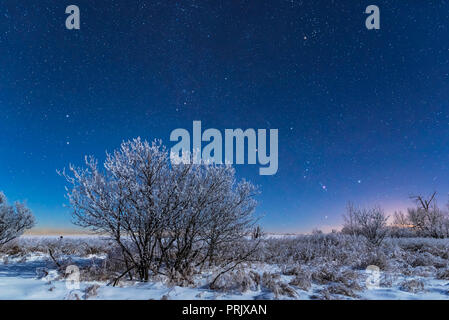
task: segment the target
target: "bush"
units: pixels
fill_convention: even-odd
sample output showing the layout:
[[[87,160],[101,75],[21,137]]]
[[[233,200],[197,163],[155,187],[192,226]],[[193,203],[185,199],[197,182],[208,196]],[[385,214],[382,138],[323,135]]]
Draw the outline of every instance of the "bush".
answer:
[[[377,250],[373,252],[371,251],[366,253],[362,253],[362,259],[360,263],[357,265],[358,269],[366,269],[368,266],[373,265],[378,267],[382,270],[386,270],[388,267],[388,261],[387,257],[384,253],[384,252],[380,250]]]
[[[352,289],[341,283],[335,283],[330,285],[326,288],[329,293],[331,294],[335,294],[342,295],[350,297],[357,298],[358,296]]]
[[[449,280],[449,267],[447,267],[447,268],[439,270],[437,274],[437,279],[445,280]]]
[[[297,287],[302,290],[307,291],[309,291],[311,287],[312,284],[311,279],[311,275],[309,274],[303,274],[305,273],[296,275],[294,279],[289,282],[290,285],[293,286]]]
[[[101,287],[97,284],[93,284],[85,288],[84,293],[84,299],[86,300],[93,297],[96,297],[98,293],[98,289]]]
[[[297,296],[297,294],[295,290],[284,283],[280,281],[280,275],[278,274],[274,274],[265,272],[262,277],[262,285],[274,294],[275,298],[278,299],[279,297],[284,295],[293,298]]]
[[[379,246],[387,234],[387,221],[388,217],[386,217],[383,211],[380,207],[375,207],[371,209],[364,209],[356,208],[350,203],[347,208],[347,213],[344,217],[345,222],[342,231],[343,233],[353,235],[360,235],[366,238],[369,244],[375,246]]]
[[[428,199],[420,195],[410,197],[416,204],[416,208],[407,208],[407,214],[403,214],[402,212],[395,213],[394,218],[394,226],[398,229],[394,231],[396,235],[409,234],[411,230],[414,235],[418,236],[438,238],[442,238],[449,237],[449,217],[447,213],[442,211],[438,206],[436,202],[436,192],[434,192]]]
[[[235,292],[242,293],[248,291],[248,290],[255,291],[260,287],[261,281],[260,275],[252,271],[246,272],[243,270],[238,270],[238,271],[226,273],[215,282],[211,289],[227,292]]]

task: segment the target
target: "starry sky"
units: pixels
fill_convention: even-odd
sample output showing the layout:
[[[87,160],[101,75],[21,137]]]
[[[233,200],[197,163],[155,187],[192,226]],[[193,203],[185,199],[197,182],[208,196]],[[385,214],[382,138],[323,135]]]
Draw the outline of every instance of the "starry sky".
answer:
[[[42,229],[72,228],[64,187],[66,183],[56,172],[71,163],[81,165],[85,154],[104,160],[105,151],[117,148],[122,141],[139,136],[149,140],[160,138],[170,148],[169,134],[176,128],[192,129],[192,121],[201,119],[203,128],[258,128],[279,130],[279,170],[275,176],[258,176],[259,165],[237,165],[237,174],[260,186],[258,213],[265,230],[275,232],[305,232],[317,227],[326,230],[341,224],[346,202],[351,201],[362,206],[381,205],[388,213],[410,206],[410,194],[438,192],[440,205],[445,205],[449,197],[449,1],[411,1],[251,0],[119,1],[115,0],[31,1],[1,0],[0,5],[0,187],[11,200],[27,200]],[[67,30],[65,8],[72,4],[79,6],[81,14],[81,30]],[[365,8],[373,3],[380,7],[381,30],[367,30]]]

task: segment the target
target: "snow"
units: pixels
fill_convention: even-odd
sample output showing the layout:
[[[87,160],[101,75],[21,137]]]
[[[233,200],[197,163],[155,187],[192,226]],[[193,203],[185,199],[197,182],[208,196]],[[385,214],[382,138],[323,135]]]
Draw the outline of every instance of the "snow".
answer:
[[[93,299],[123,300],[130,299],[137,300],[160,299],[165,296],[171,299],[233,299],[237,300],[242,299],[252,299],[259,293],[253,292],[242,294],[224,294],[206,289],[198,288],[185,288],[177,286],[169,287],[159,282],[153,283],[135,283],[120,287],[106,286],[106,283],[98,282],[80,282],[80,289],[75,289],[67,288],[67,281],[55,280],[57,277],[57,270],[50,270],[49,275],[38,280],[36,272],[39,268],[47,268],[49,264],[48,260],[41,255],[30,255],[26,262],[16,262],[5,264],[0,264],[0,300],[22,299],[27,300],[38,299],[43,300],[50,299],[54,299],[58,300],[67,299],[85,298],[85,290],[90,286],[96,284],[100,285],[98,293]],[[80,261],[83,259],[73,259]]]
[[[395,286],[391,288],[375,288],[364,291],[361,295],[362,299],[375,300],[449,300],[449,281],[444,280],[428,279],[424,279],[425,287],[426,288],[424,292],[417,294],[407,292],[400,290],[399,286]]]
[[[241,293],[237,289],[224,292],[211,290],[207,285],[214,274],[210,271],[197,276],[195,280],[195,287],[188,287],[172,286],[160,281],[145,283],[129,281],[120,282],[117,287],[107,286],[107,281],[85,281],[80,283],[78,288],[73,288],[70,282],[62,278],[47,253],[36,251],[30,251],[23,255],[6,255],[0,252],[0,300],[11,299],[93,299],[124,300],[128,299],[139,300],[157,299],[210,300],[235,300],[276,299],[275,293],[260,285]],[[363,285],[365,270],[358,270],[360,276],[358,280],[363,290],[354,290],[356,297],[335,294],[332,298],[341,299],[411,300],[419,299],[449,300],[449,280],[442,280],[436,279],[436,274],[431,272],[432,267],[415,267],[414,272],[409,275],[394,271],[387,275],[392,279],[389,285],[381,284],[381,287],[371,288]],[[277,281],[287,284],[296,277],[285,272],[285,266],[260,262],[245,267],[247,271],[251,270],[261,276],[265,273],[278,275]],[[276,298],[283,299],[298,299],[303,300],[316,299],[329,284],[320,284],[313,280],[308,292],[291,285],[296,293],[295,297],[282,294]],[[83,256],[69,254],[58,258],[69,259],[75,265],[80,267],[94,263],[100,262],[106,257],[101,254],[90,254]],[[57,237],[22,237],[21,241],[29,246],[31,242],[36,247],[41,243],[47,241],[59,241]],[[413,280],[422,281],[424,289],[416,293],[406,292],[403,286],[404,282]],[[63,237],[68,241],[75,243],[86,241],[93,244],[100,241],[98,237],[87,236],[83,237]],[[430,245],[443,244],[448,240],[427,240],[412,239],[398,241],[397,243],[405,242],[409,244],[420,242]],[[304,269],[308,272],[316,271],[320,266],[312,266],[303,265]],[[97,285],[96,292],[91,292],[92,287]],[[273,237],[278,239],[283,237],[279,236]]]

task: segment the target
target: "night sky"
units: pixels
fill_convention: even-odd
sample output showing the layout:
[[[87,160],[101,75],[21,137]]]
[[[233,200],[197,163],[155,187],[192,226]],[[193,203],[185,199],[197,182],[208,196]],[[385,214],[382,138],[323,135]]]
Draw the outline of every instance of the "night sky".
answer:
[[[55,172],[73,163],[81,166],[85,154],[93,154],[103,162],[105,151],[117,148],[122,141],[139,136],[148,140],[159,138],[170,148],[169,133],[178,127],[192,131],[192,121],[201,119],[203,128],[279,129],[279,170],[275,176],[258,176],[259,165],[238,165],[237,174],[261,186],[257,214],[265,216],[260,222],[268,232],[305,232],[317,227],[326,230],[341,223],[347,201],[366,206],[379,204],[389,213],[412,204],[408,198],[410,194],[438,192],[440,205],[447,204],[449,186],[449,1],[401,1],[300,0],[206,1],[93,1],[1,0],[0,5],[0,187],[11,200],[26,200],[36,216],[39,228],[72,228],[64,187],[67,183]],[[67,30],[65,8],[72,4],[78,5],[81,12],[81,30]],[[371,4],[380,6],[381,30],[367,30],[365,8]]]

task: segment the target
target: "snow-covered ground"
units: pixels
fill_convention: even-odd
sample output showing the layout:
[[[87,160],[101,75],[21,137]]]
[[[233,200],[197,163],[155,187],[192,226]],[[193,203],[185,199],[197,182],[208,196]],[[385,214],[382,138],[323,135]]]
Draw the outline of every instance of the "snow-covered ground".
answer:
[[[160,282],[152,283],[124,283],[119,287],[106,286],[106,282],[81,282],[79,289],[73,287],[73,283],[67,280],[56,280],[58,276],[57,271],[49,269],[49,274],[39,279],[38,270],[48,268],[49,262],[45,256],[29,256],[25,262],[16,261],[0,265],[0,299],[122,299],[146,300],[151,299],[242,299],[248,300],[257,299],[274,299],[273,293],[266,290],[251,290],[241,293],[228,293],[218,292],[205,288],[190,288],[175,286],[169,287]],[[359,293],[357,299],[384,299],[388,300],[411,299],[449,299],[449,281],[424,278],[425,291],[418,293],[412,293],[401,290],[399,283],[411,277],[398,277],[396,285],[389,288],[377,288],[367,289]],[[323,286],[314,284],[311,289],[307,291],[296,289],[297,294],[296,298],[285,296],[279,298],[284,299],[312,299]],[[87,259],[74,259],[75,263],[83,263]],[[97,285],[96,294],[88,291],[94,289]],[[350,299],[342,295],[340,299]],[[285,281],[289,278],[284,275]],[[271,269],[268,266],[265,270]]]
[[[59,280],[57,269],[47,269],[51,263],[46,255],[30,255],[18,261],[10,261],[6,264],[0,264],[0,299],[60,299],[110,299],[108,300],[121,299],[146,300],[151,299],[257,299],[263,298],[269,299],[271,295],[265,296],[263,291],[248,292],[241,294],[226,294],[208,289],[204,288],[190,288],[175,286],[167,286],[160,282],[147,283],[133,282],[125,282],[118,286],[107,286],[107,282],[100,282],[96,281],[79,283],[79,288],[74,288],[74,283],[68,280]],[[74,265],[81,265],[89,262],[89,259],[77,258],[73,257]],[[39,277],[39,271],[45,269],[49,274],[43,277]],[[96,293],[90,296],[89,290],[97,286]]]
[[[401,299],[449,299],[449,280],[436,278],[436,268],[432,266],[417,266],[406,272],[400,272],[400,267],[390,267],[388,271],[379,273],[375,287],[365,285],[371,275],[364,270],[350,270],[345,274],[345,268],[332,270],[320,280],[316,276],[327,269],[320,270],[320,265],[304,265],[303,271],[311,274],[311,281],[301,278],[301,271],[288,271],[283,265],[258,262],[246,267],[222,281],[238,282],[237,286],[231,285],[225,290],[212,290],[207,285],[213,277],[213,271],[196,276],[194,285],[186,287],[169,285],[163,281],[154,281],[147,283],[124,281],[115,287],[107,285],[107,281],[81,281],[78,288],[71,278],[66,279],[58,272],[55,264],[45,252],[32,251],[25,254],[8,255],[0,252],[0,299],[233,299],[237,300],[268,299],[376,299],[396,300]],[[92,254],[81,256],[73,255],[64,255],[65,260],[70,259],[70,263],[82,269],[83,266],[100,264],[105,257],[101,254]],[[42,241],[59,241],[57,237],[38,238],[25,236],[21,241],[37,248],[42,245]],[[101,240],[93,237],[72,237],[65,240],[75,242],[79,246],[86,241],[94,243]],[[253,282],[245,274],[252,274],[253,279],[259,277],[263,280]],[[240,282],[252,282],[242,289]],[[301,283],[303,279],[309,281],[309,285]],[[269,285],[267,279],[272,279],[273,285]],[[399,262],[390,262],[394,266],[399,265]],[[444,265],[439,268],[444,271]],[[294,282],[299,277],[300,281]]]

